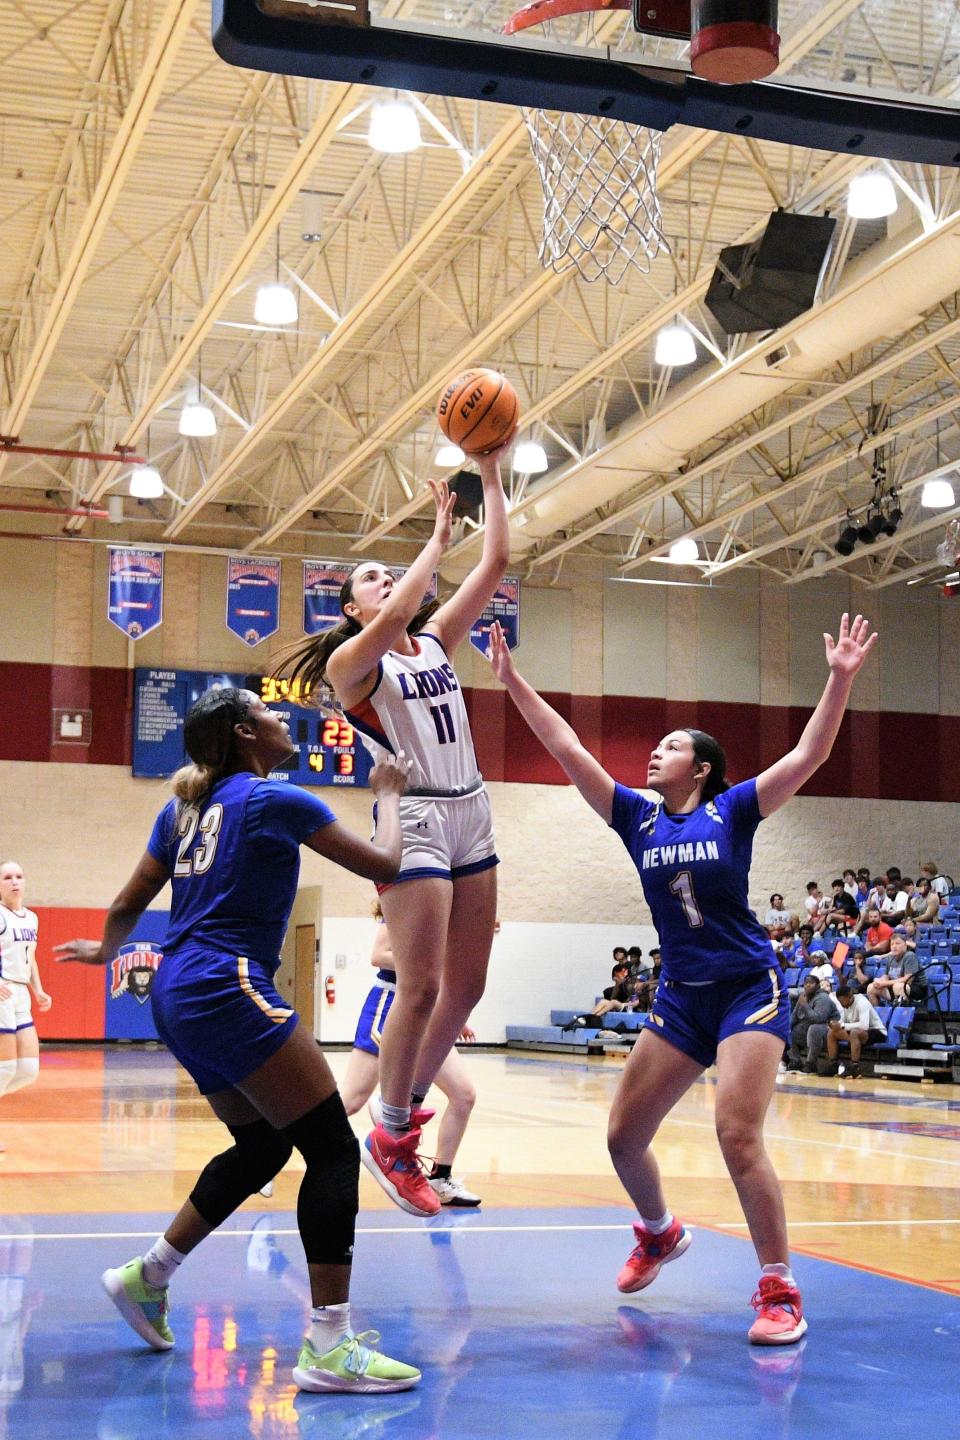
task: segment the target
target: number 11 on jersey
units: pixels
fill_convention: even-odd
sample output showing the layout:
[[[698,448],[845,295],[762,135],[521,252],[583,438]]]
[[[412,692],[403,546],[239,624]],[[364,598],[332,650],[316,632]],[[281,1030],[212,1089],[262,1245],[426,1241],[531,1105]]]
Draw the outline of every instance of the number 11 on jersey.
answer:
[[[703,927],[703,918],[695,897],[691,873],[687,871],[681,871],[669,882],[669,891],[680,899],[688,924],[693,928]]]
[[[449,705],[446,703],[431,706],[430,711],[437,733],[438,743],[443,744],[455,741],[456,737]]]

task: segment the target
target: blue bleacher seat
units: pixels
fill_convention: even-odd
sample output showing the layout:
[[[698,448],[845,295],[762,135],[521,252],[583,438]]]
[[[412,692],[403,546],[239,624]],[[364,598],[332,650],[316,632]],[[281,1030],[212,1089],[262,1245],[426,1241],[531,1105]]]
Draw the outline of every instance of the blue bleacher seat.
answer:
[[[787,988],[798,985],[800,976],[800,970],[796,967],[790,967],[783,971],[782,982]]]

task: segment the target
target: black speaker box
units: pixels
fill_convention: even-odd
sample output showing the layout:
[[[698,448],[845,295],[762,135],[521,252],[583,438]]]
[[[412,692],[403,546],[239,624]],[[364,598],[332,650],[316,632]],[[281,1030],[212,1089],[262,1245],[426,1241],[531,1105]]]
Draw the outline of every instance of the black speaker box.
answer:
[[[771,215],[763,235],[751,244],[723,248],[706,296],[706,305],[727,334],[774,330],[794,319],[812,306],[836,224],[834,217],[801,215],[778,211]]]
[[[468,517],[476,520],[484,497],[482,483],[479,475],[471,471],[461,470],[449,479],[449,488],[457,493],[453,511],[454,517],[459,518]]]

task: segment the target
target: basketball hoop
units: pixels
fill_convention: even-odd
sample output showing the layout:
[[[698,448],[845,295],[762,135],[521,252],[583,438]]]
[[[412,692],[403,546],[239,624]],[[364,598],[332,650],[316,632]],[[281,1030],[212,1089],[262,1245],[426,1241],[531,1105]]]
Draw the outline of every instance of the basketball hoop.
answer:
[[[526,107],[522,108],[544,196],[543,236],[539,251],[540,262],[561,274],[574,267],[590,283],[603,276],[616,286],[633,266],[645,275],[661,249],[669,249],[663,230],[656,185],[662,133],[613,119]],[[633,0],[534,0],[507,20],[502,31],[510,35],[570,14],[629,9]]]

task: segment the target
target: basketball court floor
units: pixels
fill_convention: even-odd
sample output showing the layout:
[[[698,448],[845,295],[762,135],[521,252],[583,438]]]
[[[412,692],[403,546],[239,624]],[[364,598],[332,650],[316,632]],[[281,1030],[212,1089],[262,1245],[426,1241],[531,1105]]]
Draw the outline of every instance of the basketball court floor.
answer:
[[[176,1348],[165,1356],[146,1351],[99,1289],[99,1272],[145,1249],[225,1136],[183,1073],[162,1050],[46,1049],[39,1083],[4,1104],[0,1191],[0,1436],[5,1440],[114,1440],[324,1436],[324,1440],[457,1436],[646,1437],[818,1437],[876,1432],[886,1437],[948,1436],[955,1432],[960,1345],[960,1089],[783,1077],[766,1125],[769,1145],[784,1183],[798,1278],[811,1324],[799,1346],[764,1351],[745,1343],[757,1267],[732,1187],[724,1175],[712,1126],[714,1087],[709,1073],[667,1121],[657,1147],[671,1202],[696,1231],[690,1252],[640,1297],[620,1297],[613,1279],[631,1243],[631,1214],[605,1154],[605,1121],[621,1061],[482,1052],[467,1056],[481,1096],[457,1166],[484,1198],[480,1211],[446,1211],[430,1222],[393,1209],[364,1173],[354,1286],[356,1328],[378,1327],[388,1350],[423,1367],[422,1385],[406,1395],[355,1397],[298,1394],[289,1375],[309,1305],[294,1215],[299,1175],[292,1161],[270,1200],[252,1200],[184,1264],[171,1289]],[[330,1057],[339,1076],[347,1055]]]

